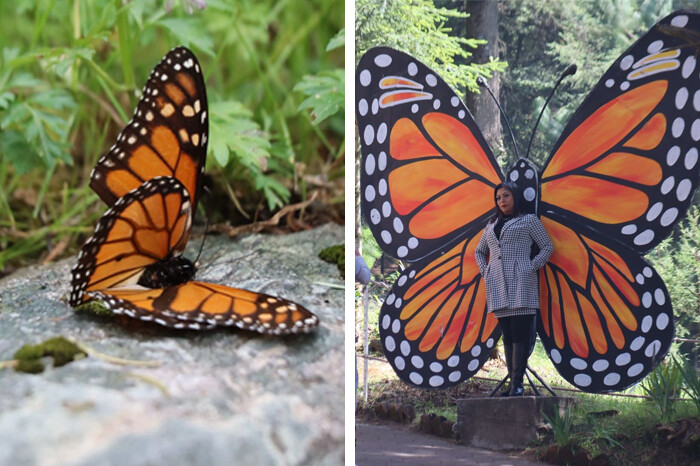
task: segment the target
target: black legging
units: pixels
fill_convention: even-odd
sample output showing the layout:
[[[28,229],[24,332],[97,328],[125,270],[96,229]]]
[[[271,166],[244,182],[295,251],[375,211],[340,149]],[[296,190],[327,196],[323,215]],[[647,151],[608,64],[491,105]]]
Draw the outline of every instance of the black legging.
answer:
[[[536,314],[531,315],[524,315],[499,318],[498,320],[503,334],[503,340],[504,344],[523,343],[528,344],[531,352],[535,342],[536,326]]]

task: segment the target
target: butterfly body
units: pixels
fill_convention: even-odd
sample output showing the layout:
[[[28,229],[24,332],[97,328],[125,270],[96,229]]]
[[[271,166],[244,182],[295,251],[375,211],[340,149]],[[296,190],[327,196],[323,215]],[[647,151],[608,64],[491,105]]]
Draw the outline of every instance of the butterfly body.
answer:
[[[145,268],[138,280],[138,285],[150,288],[158,288],[178,285],[192,280],[195,276],[196,272],[196,268],[190,260],[181,256],[178,256],[161,260]]]
[[[357,117],[363,155],[361,178],[362,207],[369,226],[382,250],[410,263],[387,296],[380,313],[379,328],[385,355],[402,380],[422,388],[444,388],[458,383],[478,372],[501,335],[495,318],[486,312],[485,285],[474,260],[474,250],[494,210],[493,190],[504,178],[516,183],[523,192],[525,211],[539,216],[554,244],[554,253],[539,274],[540,311],[537,332],[554,366],[565,379],[583,391],[604,392],[624,389],[647,375],[668,352],[674,333],[670,297],[662,278],[642,256],[666,237],[688,209],[700,177],[697,143],[700,139],[700,82],[694,46],[688,40],[700,32],[700,13],[676,12],[664,19],[625,52],[602,77],[570,121],[541,169],[522,158],[504,175],[465,105],[435,72],[407,54],[384,47],[372,48],[361,58],[357,70]]]
[[[278,335],[310,332],[318,325],[318,318],[302,306],[289,300],[251,291],[193,280],[196,272],[194,264],[182,255],[188,240],[202,184],[208,136],[207,98],[201,69],[193,53],[182,46],[170,51],[155,68],[145,86],[133,118],[119,135],[116,143],[99,161],[91,176],[90,186],[110,207],[98,222],[92,235],[81,248],[77,263],[72,270],[70,305],[77,306],[89,300],[98,300],[115,313],[178,329],[205,329],[223,326],[232,326],[267,334]]]

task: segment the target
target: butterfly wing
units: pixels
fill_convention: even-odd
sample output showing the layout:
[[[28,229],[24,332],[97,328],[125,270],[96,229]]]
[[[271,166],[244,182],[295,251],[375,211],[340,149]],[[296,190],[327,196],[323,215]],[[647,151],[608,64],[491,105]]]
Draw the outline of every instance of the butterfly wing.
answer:
[[[405,269],[393,286],[382,307],[379,318],[379,331],[385,355],[399,377],[406,382],[421,388],[446,388],[457,384],[474,375],[488,358],[500,334],[496,318],[486,312],[486,296],[485,287],[474,258],[474,251],[480,239],[481,232],[470,239],[460,241],[449,250],[436,258],[423,260]]]
[[[409,55],[389,48],[381,47],[369,50],[359,61],[356,78],[356,109],[363,156],[361,173],[362,209],[370,227],[381,248],[389,254],[403,260],[416,261],[439,249],[444,249],[467,236],[472,236],[483,227],[493,208],[493,189],[502,180],[502,173],[469,112],[459,98],[437,74]]]
[[[246,290],[208,283],[192,281],[171,287],[155,289],[123,289],[117,288],[88,293],[91,297],[101,300],[107,308],[118,314],[123,314],[146,321],[152,321],[164,326],[180,329],[204,329],[219,326],[232,326],[265,334],[277,335],[307,333],[318,325],[319,320],[316,316],[299,304],[284,299]]]
[[[72,271],[70,305],[75,307],[89,298],[86,293],[118,287],[135,286],[146,267],[184,251],[192,221],[192,207],[188,191],[177,179],[170,177],[156,177],[120,198],[100,219],[93,234],[81,248],[77,264]]]
[[[662,279],[641,256],[663,240],[687,211],[698,183],[699,171],[697,142],[700,138],[700,84],[697,78],[696,58],[700,49],[700,17],[697,13],[677,12],[662,20],[623,54],[604,75],[570,121],[541,173],[541,200],[539,211],[555,246],[555,252],[540,276],[542,310],[539,333],[546,349],[561,375],[582,390],[593,392],[620,390],[640,380],[650,372],[667,352],[673,337],[672,311],[669,296]]]
[[[206,157],[208,130],[207,99],[201,68],[193,53],[184,47],[177,47],[169,52],[153,70],[143,89],[143,95],[136,108],[132,119],[118,136],[117,141],[100,160],[91,174],[90,186],[107,205],[112,206],[119,198],[156,176],[169,176],[178,179],[185,187],[195,208],[200,193]]]

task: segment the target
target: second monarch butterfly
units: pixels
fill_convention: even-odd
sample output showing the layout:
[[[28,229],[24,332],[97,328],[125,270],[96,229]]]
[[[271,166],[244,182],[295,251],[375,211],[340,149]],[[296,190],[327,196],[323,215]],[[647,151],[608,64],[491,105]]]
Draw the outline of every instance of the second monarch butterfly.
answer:
[[[539,215],[556,249],[540,275],[540,316],[537,329],[546,351],[559,373],[577,388],[591,392],[619,391],[639,381],[659,363],[670,347],[674,331],[670,297],[661,277],[642,256],[668,235],[690,206],[700,173],[697,143],[700,138],[700,84],[697,63],[698,12],[672,13],[630,47],[603,76],[569,122],[542,170],[522,158],[504,175],[465,105],[437,74],[408,54],[382,47],[369,50],[358,63],[356,82],[356,108],[363,155],[361,178],[363,211],[380,247],[395,257],[414,263],[402,272],[381,308],[379,326],[384,351],[396,373],[407,383],[424,388],[445,388],[469,378],[481,368],[501,334],[495,318],[486,312],[486,294],[473,254],[493,207],[493,188],[505,178],[520,185],[529,211]]]
[[[81,249],[77,265],[73,268],[69,303],[74,307],[89,300],[99,300],[113,312],[175,328],[203,329],[218,326],[232,326],[275,335],[307,332],[318,325],[318,318],[299,304],[280,298],[245,290],[191,280],[195,274],[195,265],[181,256],[188,239],[199,193],[206,155],[208,131],[207,100],[200,67],[193,53],[181,46],[170,51],[152,72],[131,121],[117,138],[117,143],[101,158],[91,176],[91,186],[110,207],[98,222],[94,232]]]

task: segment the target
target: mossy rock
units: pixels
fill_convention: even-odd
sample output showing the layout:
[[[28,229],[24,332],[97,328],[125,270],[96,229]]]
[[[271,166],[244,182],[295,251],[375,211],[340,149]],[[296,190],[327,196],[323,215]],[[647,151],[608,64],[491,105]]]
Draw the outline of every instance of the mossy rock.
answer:
[[[52,357],[54,361],[54,367],[60,367],[73,361],[87,356],[88,355],[74,343],[62,337],[54,337],[36,345],[24,345],[16,351],[13,358],[19,362],[15,367],[16,371],[35,374],[43,372],[44,367],[41,358],[46,357]]]
[[[341,244],[328,247],[322,250],[318,255],[319,258],[329,263],[336,264],[340,272],[341,275],[344,279],[345,259],[345,249],[344,244]]]

